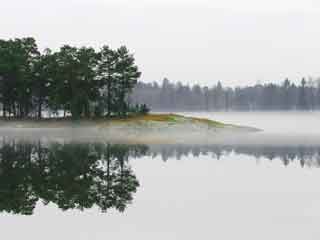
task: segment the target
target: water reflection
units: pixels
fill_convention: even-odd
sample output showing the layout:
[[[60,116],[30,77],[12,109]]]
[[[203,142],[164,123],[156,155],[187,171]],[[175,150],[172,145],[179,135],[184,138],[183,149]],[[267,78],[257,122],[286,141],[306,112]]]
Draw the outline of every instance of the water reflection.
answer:
[[[102,143],[45,142],[37,141],[20,141],[12,139],[3,139],[0,145],[0,211],[16,214],[31,215],[36,207],[37,202],[41,200],[44,204],[55,203],[61,210],[76,209],[83,210],[96,206],[104,212],[112,208],[122,212],[133,199],[133,195],[137,190],[139,183],[130,165],[129,157],[139,158],[145,156],[149,158],[160,156],[165,161],[173,158],[178,159],[192,157],[210,156],[214,159],[219,159],[224,156],[232,158],[232,154],[245,154],[258,159],[263,158],[274,160],[280,160],[285,165],[298,161],[301,166],[320,167],[320,146],[293,146],[243,145],[152,145],[126,145]]]
[[[0,149],[0,210],[11,213],[28,215],[32,214],[38,200],[41,200],[44,204],[55,203],[61,210],[76,209],[83,210],[97,205],[103,212],[112,207],[122,212],[133,198],[132,195],[137,189],[139,183],[128,162],[128,156],[132,155],[136,156],[143,155],[147,150],[146,146],[138,146],[116,145],[97,143],[70,143],[66,144],[60,143],[54,143],[46,144],[39,142],[17,142],[12,140],[10,141],[4,141]]]
[[[290,163],[299,162],[301,166],[320,167],[320,145],[307,146],[303,145],[298,146],[290,145],[268,145],[240,144],[238,145],[154,145],[149,148],[148,155],[151,157],[156,157],[157,155],[161,155],[162,160],[166,161],[171,158],[175,158],[179,160],[184,157],[192,156],[197,157],[210,155],[213,158],[219,160],[223,156],[228,156],[235,153],[237,155],[242,154],[254,157],[257,159],[265,158],[271,160],[281,160],[285,166],[289,165]]]

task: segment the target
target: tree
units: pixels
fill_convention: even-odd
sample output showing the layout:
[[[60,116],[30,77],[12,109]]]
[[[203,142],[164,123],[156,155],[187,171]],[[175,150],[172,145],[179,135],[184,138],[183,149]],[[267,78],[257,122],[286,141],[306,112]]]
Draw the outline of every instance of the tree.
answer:
[[[33,86],[32,88],[34,100],[34,104],[37,108],[37,116],[40,120],[42,117],[42,111],[43,107],[48,107],[50,95],[50,87],[53,83],[53,80],[56,75],[57,68],[55,63],[55,59],[50,49],[46,49],[43,54],[38,57],[34,64],[33,73]]]
[[[118,60],[116,64],[117,78],[117,87],[116,85],[117,97],[116,101],[118,108],[118,114],[124,116],[128,108],[127,99],[128,94],[129,94],[136,84],[138,79],[141,75],[141,72],[138,71],[138,67],[135,64],[135,60],[132,54],[130,54],[128,50],[124,45],[117,50]]]
[[[58,62],[58,74],[55,83],[54,90],[54,102],[59,105],[62,105],[64,109],[70,109],[73,118],[78,119],[83,112],[87,117],[90,115],[89,110],[89,101],[95,100],[99,94],[98,93],[99,88],[98,81],[95,81],[95,72],[97,61],[97,56],[94,49],[84,47],[79,49],[66,45],[65,45],[55,54]]]
[[[290,81],[288,79],[285,79],[284,83],[283,81],[282,90],[283,99],[282,101],[283,109],[286,110],[290,109]]]
[[[97,73],[98,55],[93,48],[89,47],[83,47],[78,50],[77,56],[79,63],[79,67],[78,71],[79,77],[79,82],[80,88],[78,92],[79,97],[82,101],[82,111],[86,117],[90,117],[92,112],[90,106],[90,102],[95,102],[99,95],[99,90],[102,86],[101,82],[97,78]]]
[[[107,116],[110,117],[111,115],[112,110],[112,106],[115,104],[115,100],[116,96],[115,95],[116,91],[115,90],[117,78],[117,65],[119,60],[118,57],[118,52],[111,49],[107,46],[103,46],[99,53],[98,69],[97,73],[97,77],[102,83],[103,87],[101,92],[102,98],[101,100],[106,102],[106,106]]]
[[[0,65],[1,87],[1,98],[3,105],[3,115],[6,116],[7,112],[11,115],[22,117],[27,116],[31,108],[32,93],[31,90],[33,77],[32,76],[33,68],[36,60],[39,54],[35,40],[32,38],[23,38],[21,39],[16,39],[7,41],[3,40],[0,41]]]
[[[133,56],[125,46],[123,46],[116,50],[112,50],[108,46],[104,46],[98,53],[91,47],[83,47],[79,48],[68,45],[63,45],[56,53],[47,48],[42,54],[38,51],[35,39],[31,38],[22,38],[20,39],[0,40],[0,102],[2,106],[3,117],[12,116],[21,118],[37,116],[38,119],[42,118],[42,113],[43,109],[57,113],[63,109],[65,117],[67,112],[71,112],[72,117],[76,119],[83,117],[102,116],[106,109],[108,118],[113,113],[124,116],[131,109],[129,106],[129,95],[141,74],[138,70]]]
[[[5,118],[8,110],[9,110],[11,102],[13,100],[14,94],[13,95],[14,82],[13,84],[14,79],[13,77],[14,71],[12,51],[10,51],[12,43],[12,41],[10,41],[0,40],[0,82],[1,80],[0,85],[2,108],[3,115]]]
[[[306,110],[308,107],[307,99],[306,94],[306,81],[304,77],[301,81],[301,86],[299,88],[299,101],[298,103],[299,109],[304,110]]]
[[[27,117],[32,107],[32,98],[33,70],[35,63],[36,59],[38,58],[40,54],[38,50],[36,42],[34,38],[23,38],[21,39],[15,39],[14,44],[14,48],[16,60],[17,68],[16,74],[17,80],[16,92],[17,96],[17,103],[18,111],[17,115],[21,117]]]

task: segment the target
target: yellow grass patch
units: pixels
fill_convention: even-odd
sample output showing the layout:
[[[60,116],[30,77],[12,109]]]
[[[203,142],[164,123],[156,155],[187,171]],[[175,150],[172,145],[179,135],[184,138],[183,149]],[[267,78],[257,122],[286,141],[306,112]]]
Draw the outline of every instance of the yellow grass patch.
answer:
[[[225,126],[224,124],[216,121],[214,121],[207,119],[202,118],[186,117],[181,115],[173,114],[148,114],[146,115],[139,115],[131,116],[127,118],[119,119],[112,119],[111,122],[117,123],[123,123],[138,122],[145,121],[158,122],[169,123],[190,122],[204,124],[205,124],[212,127],[221,127]]]
[[[119,119],[113,119],[110,121],[115,122],[129,122],[142,121],[146,121],[165,122],[173,122],[177,121],[178,118],[183,118],[185,117],[173,114],[148,114],[146,115],[139,115],[131,116],[127,118]]]

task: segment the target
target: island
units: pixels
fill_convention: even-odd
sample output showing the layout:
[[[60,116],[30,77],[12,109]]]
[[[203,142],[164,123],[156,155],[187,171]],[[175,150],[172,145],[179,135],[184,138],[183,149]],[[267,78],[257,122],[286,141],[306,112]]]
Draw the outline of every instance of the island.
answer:
[[[65,118],[33,120],[35,119],[25,120],[0,120],[0,134],[4,136],[49,139],[56,138],[66,140],[74,140],[78,141],[85,140],[97,140],[115,143],[152,144],[200,143],[214,141],[225,136],[232,136],[246,134],[258,131],[260,130],[250,127],[233,125],[202,118],[188,117],[176,114],[147,114],[145,115],[134,115],[123,118],[116,117],[109,119],[102,118],[92,119],[82,119],[76,120]]]
[[[257,131],[257,129],[226,124],[206,119],[190,117],[174,114],[154,114],[147,99],[137,102],[133,100],[132,93],[135,88],[142,73],[136,64],[134,56],[125,45],[113,50],[107,45],[103,45],[99,50],[92,47],[79,47],[64,45],[55,51],[48,49],[40,53],[35,39],[31,37],[18,39],[0,40],[0,133],[2,137],[34,138],[47,139],[58,138],[64,140],[70,140],[80,141],[89,139],[109,142],[150,144],[157,143],[200,143],[209,142],[229,135],[242,134]],[[169,96],[168,101],[174,102]]]

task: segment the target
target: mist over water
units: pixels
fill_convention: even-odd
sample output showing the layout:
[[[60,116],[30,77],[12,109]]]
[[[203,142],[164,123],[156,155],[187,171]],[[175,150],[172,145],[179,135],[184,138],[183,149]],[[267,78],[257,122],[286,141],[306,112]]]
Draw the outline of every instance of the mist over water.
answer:
[[[317,145],[320,141],[320,130],[319,125],[320,115],[320,111],[287,111],[283,112],[279,111],[277,112],[209,112],[211,113],[203,112],[198,112],[196,113],[190,112],[181,113],[188,116],[195,116],[205,118],[207,118],[225,123],[239,125],[254,127],[262,130],[262,131],[238,137],[236,136],[230,136],[217,141],[224,143],[245,144],[258,144],[281,145]]]
[[[265,130],[236,137],[225,137],[209,144],[200,143],[190,144],[116,144],[100,139],[81,139],[44,136],[40,133],[31,138],[0,135],[0,213],[1,235],[6,239],[56,239],[120,239],[167,239],[171,240],[216,239],[226,240],[237,239],[262,240],[277,239],[319,239],[320,233],[318,226],[320,218],[320,147],[318,122],[319,112],[299,112],[219,113],[183,113],[186,115],[209,118],[227,123],[256,127]]]

